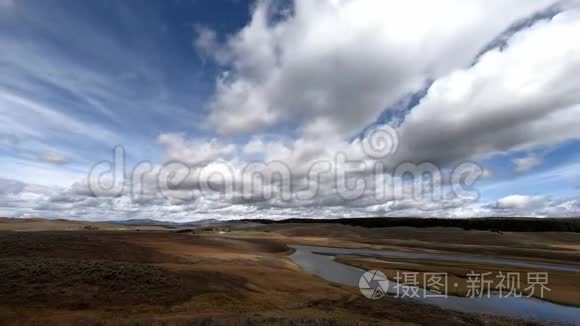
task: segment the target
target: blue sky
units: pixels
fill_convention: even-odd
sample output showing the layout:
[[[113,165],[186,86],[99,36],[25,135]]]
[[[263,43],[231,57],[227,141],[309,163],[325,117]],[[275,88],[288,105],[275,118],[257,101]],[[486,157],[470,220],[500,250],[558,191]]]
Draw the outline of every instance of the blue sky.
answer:
[[[48,104],[71,119],[85,121],[110,133],[110,139],[69,138],[66,133],[60,137],[57,133],[43,132],[43,144],[68,151],[86,163],[101,158],[109,152],[115,143],[122,143],[131,148],[131,154],[158,159],[158,150],[154,146],[158,134],[169,131],[182,131],[193,132],[196,122],[202,119],[205,101],[212,91],[212,66],[205,65],[192,46],[196,25],[211,22],[229,32],[243,21],[243,15],[226,14],[241,10],[248,13],[248,9],[229,2],[209,7],[191,1],[169,2],[148,2],[150,6],[114,1],[94,3],[82,3],[75,1],[19,1],[10,8],[5,8],[0,25],[4,42],[7,46],[2,59],[3,88],[16,92],[25,98]],[[33,154],[20,151],[26,145],[2,150],[9,156],[20,157]]]
[[[0,192],[1,215],[102,219],[138,217],[179,220],[218,218],[305,216],[309,217],[382,215],[441,216],[524,215],[535,216],[577,216],[580,179],[580,133],[577,129],[580,109],[579,49],[569,37],[580,25],[577,1],[514,1],[510,4],[446,0],[436,6],[426,1],[379,3],[368,1],[209,1],[101,1],[97,2],[0,0],[0,180],[7,190]],[[225,200],[199,193],[187,204],[157,198],[148,205],[129,196],[98,198],[80,190],[93,164],[111,159],[113,147],[122,144],[130,167],[147,160],[158,168],[168,161],[181,161],[197,171],[226,161],[235,170],[252,161],[282,161],[300,176],[312,162],[331,158],[341,151],[359,159],[353,146],[373,130],[386,126],[395,129],[399,137],[399,151],[386,161],[390,169],[403,162],[431,162],[446,171],[462,162],[475,162],[486,171],[475,187],[481,198],[428,204],[409,198],[337,200],[332,186],[311,201],[282,203],[277,200]],[[449,17],[448,12],[460,12],[465,19]]]

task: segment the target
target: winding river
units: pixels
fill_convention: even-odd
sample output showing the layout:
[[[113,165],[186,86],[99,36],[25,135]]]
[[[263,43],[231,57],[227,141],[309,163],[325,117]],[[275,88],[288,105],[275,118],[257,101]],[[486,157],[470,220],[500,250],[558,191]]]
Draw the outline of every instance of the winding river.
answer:
[[[576,272],[580,273],[580,268],[572,266],[545,264],[504,259],[496,259],[485,257],[461,255],[446,255],[423,253],[416,253],[363,249],[336,248],[300,245],[289,245],[296,251],[289,257],[306,272],[316,275],[328,281],[354,287],[358,287],[360,277],[365,271],[355,267],[336,262],[334,258],[338,255],[365,255],[382,256],[396,258],[410,258],[419,260],[424,259],[495,264],[510,266],[534,268],[548,270],[558,270]],[[534,298],[501,298],[496,294],[492,294],[490,298],[470,298],[451,296],[446,298],[424,297],[425,290],[418,289],[419,298],[413,299],[421,302],[438,306],[446,309],[472,313],[481,313],[503,315],[511,317],[559,322],[569,325],[580,325],[580,308],[565,306]],[[392,291],[396,284],[393,280],[389,280],[389,289]]]

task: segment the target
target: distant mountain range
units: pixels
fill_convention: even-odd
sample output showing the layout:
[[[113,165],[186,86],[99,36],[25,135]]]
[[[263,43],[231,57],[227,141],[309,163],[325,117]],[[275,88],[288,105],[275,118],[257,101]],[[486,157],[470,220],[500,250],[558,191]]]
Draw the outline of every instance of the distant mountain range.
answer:
[[[177,222],[166,221],[162,221],[150,219],[128,219],[130,220],[112,221],[107,221],[107,223],[122,225],[133,226],[158,226],[172,228],[195,227],[202,227],[222,224],[225,222],[215,219],[207,219],[196,221],[179,223]]]

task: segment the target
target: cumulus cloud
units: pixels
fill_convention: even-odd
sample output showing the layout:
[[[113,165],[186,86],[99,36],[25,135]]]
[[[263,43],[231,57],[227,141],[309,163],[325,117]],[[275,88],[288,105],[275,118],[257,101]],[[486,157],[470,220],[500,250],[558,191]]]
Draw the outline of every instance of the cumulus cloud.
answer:
[[[396,129],[400,139],[398,151],[384,160],[386,169],[393,169],[403,162],[433,162],[444,169],[456,162],[490,157],[496,154],[523,150],[557,143],[580,136],[572,125],[578,124],[580,98],[575,90],[580,88],[580,80],[575,72],[579,69],[580,48],[572,40],[580,31],[580,20],[574,18],[579,14],[574,10],[569,10],[514,33],[502,47],[494,47],[479,57],[476,63],[466,68],[455,68],[435,80],[420,103],[412,109]],[[269,141],[255,137],[242,148],[244,154],[261,154],[264,162],[283,162],[292,170],[295,185],[303,185],[309,169],[314,162],[324,161],[334,163],[337,154],[342,153],[350,159],[363,162],[370,160],[359,148],[363,138],[350,141],[339,135],[345,130],[337,119],[345,118],[344,112],[339,108],[328,111],[328,115],[322,115],[316,110],[309,111],[311,120],[305,122],[300,137],[292,139]],[[380,211],[386,214],[421,212],[433,211],[440,215],[445,210],[459,212],[451,198],[436,204],[393,197],[381,203],[364,196],[350,202],[336,195],[337,188],[328,180],[320,179],[318,197],[305,205],[333,205],[369,207],[369,211]],[[535,156],[513,161],[522,169],[529,169],[541,163]],[[529,209],[526,205],[513,205],[514,198],[508,198],[496,206],[505,209]],[[253,22],[236,37],[244,39],[252,29]],[[373,172],[362,168],[357,175],[370,177]],[[339,81],[328,80],[325,87]],[[269,77],[269,70],[259,73]],[[486,208],[479,208],[476,213],[485,212]],[[264,60],[257,61],[248,66],[256,65]],[[470,204],[462,202],[464,209]],[[348,112],[359,114],[357,109]],[[464,214],[475,210],[463,210]],[[449,183],[443,179],[436,182]],[[253,117],[255,113],[244,113]]]
[[[187,221],[193,219],[211,218],[224,219],[254,218],[323,217],[352,217],[386,215],[391,216],[454,216],[464,206],[458,201],[432,203],[408,200],[394,201],[382,206],[369,206],[366,199],[348,203],[328,197],[320,198],[310,204],[302,202],[273,203],[262,199],[254,200],[236,196],[225,199],[221,196],[207,192],[191,201],[176,201],[156,193],[144,198],[136,198],[127,192],[115,197],[95,197],[82,189],[82,185],[69,188],[41,188],[11,180],[0,180],[0,184],[13,186],[10,190],[0,193],[0,207],[10,208],[10,216],[24,217],[37,216],[52,218],[103,219],[150,218],[175,221]]]
[[[543,163],[543,159],[541,157],[534,155],[530,155],[528,156],[514,159],[513,162],[515,166],[515,171],[519,173],[520,173],[526,172],[536,167],[541,165]]]
[[[546,7],[552,1],[470,1],[448,0],[435,2],[418,0],[399,2],[371,1],[316,1],[296,0],[290,13],[278,18],[273,17],[270,1],[260,1],[253,12],[251,20],[242,30],[232,36],[219,48],[215,44],[215,38],[206,30],[202,30],[196,43],[206,52],[213,52],[218,63],[224,64],[224,73],[217,79],[216,94],[211,106],[210,122],[222,133],[236,133],[249,132],[274,125],[282,121],[295,120],[305,122],[323,120],[333,125],[342,134],[352,133],[371,123],[382,111],[407,93],[419,90],[427,79],[435,79],[457,68],[468,65],[485,44],[509,27],[511,23]]]
[[[258,154],[265,153],[267,149],[266,145],[262,139],[258,138],[254,138],[243,147],[243,153],[246,154]]]
[[[4,181],[4,192],[0,192],[1,207],[12,207],[19,215],[66,213],[77,218],[152,218],[178,221],[205,218],[248,218],[383,216],[410,216],[455,217],[529,215],[536,216],[572,216],[579,211],[578,199],[553,200],[544,196],[513,195],[489,202],[477,202],[477,195],[459,197],[450,191],[451,178],[445,174],[413,185],[402,176],[387,179],[400,164],[434,163],[447,174],[460,162],[516,153],[515,172],[526,172],[542,164],[542,158],[532,154],[536,149],[580,138],[580,44],[575,41],[580,33],[580,11],[568,6],[557,7],[561,13],[533,18],[554,3],[548,0],[480,1],[447,0],[441,1],[296,1],[282,12],[271,1],[258,1],[248,23],[238,32],[223,38],[209,28],[200,27],[194,44],[203,57],[213,59],[222,70],[215,80],[215,93],[209,104],[208,124],[216,128],[218,134],[200,138],[178,133],[161,134],[158,138],[163,161],[144,167],[142,176],[125,175],[139,190],[137,195],[128,188],[113,196],[95,197],[84,180],[66,188],[39,189],[14,181]],[[399,136],[397,152],[381,159],[367,155],[362,148],[372,131],[393,128]],[[0,95],[0,112],[3,103],[42,115],[55,130],[63,118],[54,109],[3,91]],[[291,174],[248,181],[242,177],[250,165],[260,175],[272,175],[282,166]],[[67,122],[67,134],[85,132],[93,126],[79,120]],[[9,120],[17,120],[20,111],[7,109],[0,126],[16,128]],[[404,192],[376,196],[390,182],[400,182]],[[19,124],[13,134],[38,133],[36,125]],[[280,123],[293,128],[287,133],[258,133],[265,129],[275,130]],[[397,121],[379,120],[388,110],[399,110]],[[439,201],[427,198],[440,186],[443,194]],[[338,185],[335,176],[348,170],[344,185]],[[333,171],[312,176],[313,167]],[[412,186],[419,187],[424,198],[415,198]],[[222,136],[242,133],[252,133],[250,138]],[[203,181],[203,174],[225,177]],[[420,100],[414,101],[411,94],[423,90]],[[93,134],[108,142],[114,135]],[[160,182],[159,174],[166,177],[166,185]],[[383,164],[378,171],[372,168],[377,163]],[[60,161],[55,155],[47,161]],[[482,175],[491,178],[488,169]],[[337,160],[342,154],[348,161]],[[253,184],[249,192],[243,188]]]
[[[145,185],[147,192],[140,194],[132,193],[128,188],[118,196],[110,197],[96,197],[91,193],[86,184],[81,182],[66,188],[36,186],[13,180],[0,179],[0,206],[7,215],[19,217],[35,217],[114,220],[136,218],[148,218],[172,221],[189,221],[193,219],[215,218],[224,220],[246,218],[279,218],[302,217],[314,218],[384,216],[403,217],[407,216],[432,217],[540,216],[574,216],[580,210],[580,201],[577,197],[564,200],[550,200],[543,196],[533,196],[515,195],[504,197],[493,203],[481,203],[473,200],[449,197],[443,200],[434,201],[407,197],[378,200],[374,197],[374,189],[354,200],[345,200],[337,196],[336,189],[322,189],[319,194],[307,201],[303,200],[280,201],[276,199],[260,197],[257,193],[253,198],[237,194],[226,196],[219,192],[194,190],[195,197],[185,200],[166,191],[161,194],[153,182]],[[177,191],[192,191],[188,187]]]
[[[159,136],[159,143],[164,147],[167,158],[169,161],[173,160],[195,165],[207,163],[214,161],[218,159],[227,157],[233,153],[236,149],[235,145],[231,144],[225,144],[216,139],[206,140],[189,140],[182,135],[176,134],[163,134]]]
[[[401,144],[397,156],[387,158],[394,165],[407,161],[446,164],[464,160],[476,160],[497,154],[555,144],[580,137],[575,127],[580,107],[578,69],[579,47],[572,41],[579,32],[578,10],[563,10],[560,14],[542,19],[504,37],[502,47],[491,47],[472,65],[468,64],[486,43],[518,21],[548,7],[551,2],[513,2],[498,15],[494,2],[444,2],[471,19],[441,22],[445,6],[429,12],[429,18],[408,14],[406,5],[377,2],[343,2],[333,3],[296,1],[293,14],[274,22],[270,21],[268,2],[259,2],[248,25],[219,48],[221,57],[225,50],[229,55],[224,75],[218,79],[210,120],[224,133],[251,131],[283,121],[301,121],[302,137],[294,142],[294,151],[286,151],[276,142],[268,146],[267,157],[271,158],[307,150],[318,155],[344,140],[349,134],[367,126],[387,107],[409,92],[418,90],[427,79],[435,79],[418,106],[411,109],[398,128]],[[402,40],[396,37],[403,26],[415,29]],[[369,20],[357,25],[354,16],[361,13],[369,14]],[[450,41],[462,38],[460,50]],[[521,165],[540,164],[531,158]],[[363,31],[373,25],[372,36]],[[429,46],[419,52],[419,44]],[[395,19],[395,12],[406,20]],[[364,53],[352,50],[364,48]],[[436,29],[425,28],[436,24]]]
[[[203,145],[182,135],[163,136],[168,163],[177,160],[186,164],[166,165],[154,168],[155,174],[168,176],[171,184],[164,192],[167,198],[158,198],[160,185],[157,179],[144,176],[145,193],[163,202],[171,201],[181,209],[195,210],[218,209],[220,213],[232,209],[239,214],[243,211],[254,216],[266,216],[271,213],[273,218],[281,211],[292,211],[291,216],[317,217],[308,214],[323,216],[345,216],[351,214],[358,216],[386,215],[399,216],[406,214],[411,216],[460,215],[459,207],[473,202],[474,198],[459,198],[450,193],[435,201],[431,199],[433,187],[442,187],[448,192],[448,176],[436,174],[430,182],[418,184],[404,181],[402,176],[393,176],[394,170],[376,169],[376,161],[366,156],[361,145],[369,136],[351,142],[337,138],[324,139],[306,136],[298,139],[279,139],[253,138],[245,144],[238,146],[221,142],[217,146],[212,146],[216,141],[206,141]],[[395,191],[395,185],[402,185],[401,194]],[[204,179],[204,176],[214,176],[218,179]],[[228,149],[222,152],[216,149]],[[420,198],[416,198],[416,189]]]
[[[399,129],[402,141],[400,154],[410,160],[441,162],[489,157],[495,154],[528,149],[557,144],[570,139],[579,139],[580,131],[576,127],[580,122],[580,74],[580,45],[572,41],[580,31],[580,11],[570,10],[557,15],[552,20],[539,22],[529,28],[515,34],[505,48],[492,50],[483,55],[476,64],[469,68],[456,70],[434,82],[419,105],[411,110]]]
[[[497,208],[501,209],[522,210],[530,209],[535,208],[542,208],[546,203],[546,197],[542,196],[536,196],[514,195],[509,195],[511,196],[504,197],[498,200],[496,204]]]
[[[474,160],[556,144],[580,137],[575,127],[580,111],[579,47],[573,40],[580,32],[578,10],[564,5],[558,15],[552,6],[549,15],[536,14],[549,6],[552,2],[512,2],[508,7],[498,11],[499,2],[461,2],[449,1],[431,8],[425,17],[410,9],[419,2],[406,5],[377,2],[317,2],[295,1],[292,11],[274,19],[269,1],[257,3],[249,24],[220,45],[211,30],[202,30],[196,45],[225,69],[218,79],[209,120],[222,134],[252,132],[284,122],[295,121],[300,128],[297,138],[267,140],[257,136],[240,148],[243,155],[259,154],[264,162],[284,162],[298,178],[292,181],[299,187],[313,162],[332,161],[339,152],[362,162],[369,159],[360,150],[360,139],[347,140],[349,135],[366,127],[385,109],[409,93],[422,89],[426,80],[433,79],[424,97],[395,127],[400,137],[398,153],[385,159],[386,169],[393,168],[404,162],[433,162],[445,169],[460,161]],[[350,202],[336,197],[336,189],[328,180],[320,179],[318,197],[307,205],[354,207],[363,207],[368,212],[381,212],[386,215],[406,214],[426,216],[427,212],[448,216],[503,214],[497,210],[525,211],[531,208],[540,209],[540,198],[507,197],[490,206],[447,199],[437,204],[400,198],[378,202],[364,196]],[[519,173],[541,164],[541,157],[529,156],[513,160]],[[445,16],[451,6],[463,18],[450,18]],[[355,17],[362,14],[369,18],[363,24]],[[370,177],[370,171],[361,170],[359,175]],[[401,30],[412,31],[401,38]],[[265,207],[275,204],[256,201]],[[501,46],[485,44],[496,44],[501,36]]]

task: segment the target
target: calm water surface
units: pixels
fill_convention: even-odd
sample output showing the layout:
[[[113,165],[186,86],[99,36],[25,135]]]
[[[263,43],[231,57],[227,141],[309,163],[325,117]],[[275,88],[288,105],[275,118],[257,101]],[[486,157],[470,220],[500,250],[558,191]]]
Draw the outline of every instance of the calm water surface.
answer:
[[[580,273],[580,268],[572,266],[556,265],[505,259],[496,259],[484,257],[461,255],[456,256],[424,253],[414,253],[380,250],[337,248],[298,245],[289,245],[296,251],[289,257],[306,272],[316,275],[326,280],[354,287],[358,287],[360,277],[366,271],[334,261],[335,255],[368,255],[400,258],[425,259],[494,264],[552,270],[558,270],[576,272]],[[522,318],[561,322],[567,325],[580,325],[580,308],[570,307],[556,304],[534,298],[501,298],[493,293],[490,298],[469,298],[450,296],[446,298],[424,298],[425,289],[418,289],[420,298],[412,299],[431,304],[447,309],[465,312],[494,314]],[[393,280],[389,280],[389,287],[392,293],[396,284]]]

